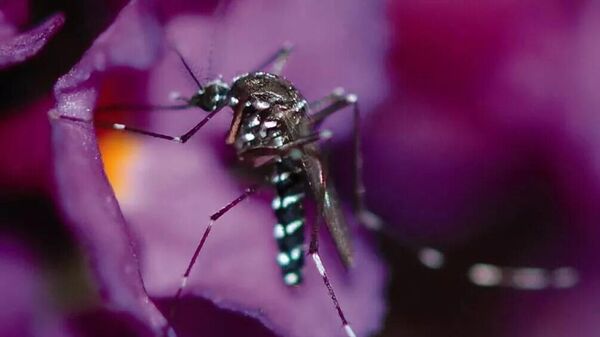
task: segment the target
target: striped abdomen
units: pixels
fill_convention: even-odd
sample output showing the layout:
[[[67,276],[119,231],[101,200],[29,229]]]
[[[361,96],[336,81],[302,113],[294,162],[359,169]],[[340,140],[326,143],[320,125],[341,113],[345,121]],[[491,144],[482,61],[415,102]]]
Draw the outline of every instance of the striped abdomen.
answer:
[[[290,159],[282,159],[280,162],[276,163],[272,181],[277,193],[272,203],[278,222],[275,226],[274,235],[277,241],[279,252],[276,260],[281,268],[284,281],[287,285],[299,285],[302,281],[302,268],[304,264],[304,225],[305,221],[303,205],[303,201],[305,194],[304,177],[303,172],[300,168],[301,164]]]

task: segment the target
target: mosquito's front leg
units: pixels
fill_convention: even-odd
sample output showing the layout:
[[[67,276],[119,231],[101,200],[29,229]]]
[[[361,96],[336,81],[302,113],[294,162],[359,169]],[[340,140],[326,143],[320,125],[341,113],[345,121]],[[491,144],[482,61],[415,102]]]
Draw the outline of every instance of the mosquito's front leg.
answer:
[[[185,143],[201,128],[213,117],[221,110],[216,110],[209,113],[206,117],[185,133],[179,136],[168,135],[133,127],[119,123],[109,123],[101,121],[94,122],[95,126],[108,129],[112,129],[118,131],[143,135],[167,140],[179,143]],[[87,123],[91,123],[91,121],[83,118],[61,115],[56,118],[58,118],[75,122]]]

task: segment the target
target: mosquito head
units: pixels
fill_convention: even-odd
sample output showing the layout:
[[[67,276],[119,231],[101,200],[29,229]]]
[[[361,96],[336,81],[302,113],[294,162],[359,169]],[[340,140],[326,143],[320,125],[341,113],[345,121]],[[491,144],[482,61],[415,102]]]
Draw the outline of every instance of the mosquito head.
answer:
[[[229,92],[230,88],[226,83],[219,79],[217,80],[210,82],[202,88],[191,98],[190,103],[192,105],[197,106],[204,110],[209,112],[217,110],[222,108],[229,103]]]

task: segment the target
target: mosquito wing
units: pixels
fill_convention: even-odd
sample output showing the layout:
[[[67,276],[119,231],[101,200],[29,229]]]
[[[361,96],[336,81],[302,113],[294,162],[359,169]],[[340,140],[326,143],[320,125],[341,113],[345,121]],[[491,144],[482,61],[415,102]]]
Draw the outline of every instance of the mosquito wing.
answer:
[[[353,251],[352,244],[347,224],[344,217],[336,191],[332,184],[328,182],[324,168],[317,156],[311,155],[303,155],[302,161],[308,182],[318,206],[319,212],[324,218],[328,229],[336,245],[339,256],[346,267],[352,266],[352,255]]]

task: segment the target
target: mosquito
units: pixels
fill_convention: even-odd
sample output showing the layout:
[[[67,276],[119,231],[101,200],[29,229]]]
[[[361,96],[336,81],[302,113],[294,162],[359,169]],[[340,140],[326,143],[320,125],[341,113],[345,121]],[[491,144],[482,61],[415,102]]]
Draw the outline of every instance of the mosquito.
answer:
[[[333,114],[351,106],[353,112],[354,164],[354,198],[356,214],[368,214],[363,205],[364,186],[361,179],[362,163],[360,148],[360,115],[356,95],[346,93],[341,87],[319,100],[309,103],[294,85],[280,75],[293,48],[289,43],[281,48],[251,72],[237,76],[229,84],[219,78],[202,85],[183,56],[177,52],[182,65],[197,86],[197,91],[189,98],[181,98],[182,105],[160,106],[135,106],[134,110],[199,108],[209,113],[203,119],[182,135],[174,136],[137,128],[125,124],[96,122],[95,126],[162,139],[177,143],[185,143],[199,131],[208,121],[225,108],[230,108],[234,113],[225,141],[235,149],[239,161],[254,169],[264,172],[264,181],[275,189],[276,195],[271,204],[277,221],[273,231],[279,251],[276,260],[281,270],[283,282],[290,287],[301,285],[305,254],[310,256],[324,283],[347,336],[352,337],[356,336],[342,309],[329,278],[319,250],[318,234],[320,221],[313,221],[308,248],[305,244],[305,216],[303,202],[308,192],[315,201],[319,215],[324,221],[332,237],[342,263],[347,267],[352,266],[353,254],[352,243],[336,190],[329,180],[328,172],[321,155],[318,142],[331,138],[332,134],[329,130],[318,130],[323,121]],[[230,210],[256,192],[259,186],[255,184],[245,189],[241,195],[210,216],[210,220],[190,260],[175,294],[170,313],[171,321],[186,285],[192,269],[215,223]],[[90,122],[76,117],[60,116],[60,118],[76,122]],[[118,109],[126,109],[126,106],[114,106]]]

